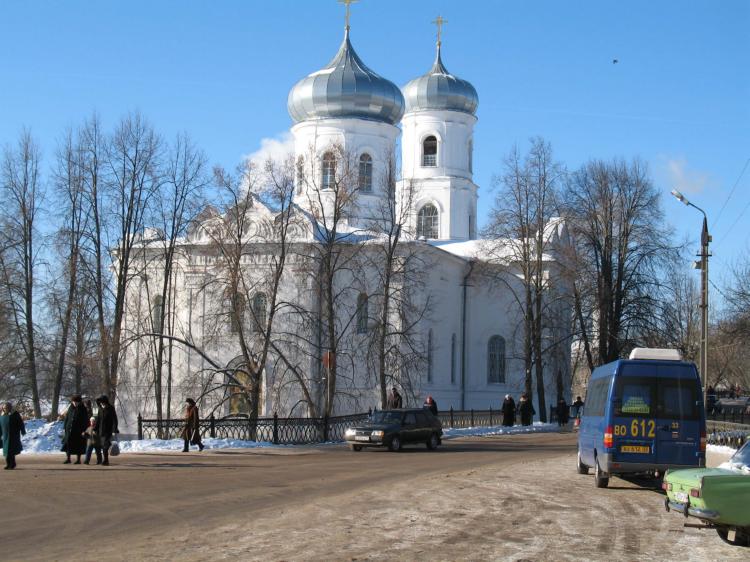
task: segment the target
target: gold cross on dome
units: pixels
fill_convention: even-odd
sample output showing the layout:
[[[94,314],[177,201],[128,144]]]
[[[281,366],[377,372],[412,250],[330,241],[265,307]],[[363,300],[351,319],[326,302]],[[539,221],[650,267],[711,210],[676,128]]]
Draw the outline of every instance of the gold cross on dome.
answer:
[[[445,19],[443,17],[439,15],[436,19],[431,22],[431,23],[436,24],[437,28],[437,42],[439,46],[441,43],[441,35],[442,25],[449,22]]]
[[[351,4],[359,2],[359,0],[336,0],[340,3],[345,5],[346,9],[345,21],[346,23],[346,29],[348,30],[350,26],[349,24],[350,18],[350,6]]]

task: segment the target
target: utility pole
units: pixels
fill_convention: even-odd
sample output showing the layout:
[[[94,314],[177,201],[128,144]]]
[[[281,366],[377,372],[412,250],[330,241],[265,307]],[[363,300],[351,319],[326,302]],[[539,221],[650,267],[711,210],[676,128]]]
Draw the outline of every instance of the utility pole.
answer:
[[[706,212],[686,199],[683,194],[676,190],[672,190],[671,194],[683,203],[696,209],[703,214],[703,223],[701,237],[701,252],[697,256],[701,258],[699,262],[695,262],[695,266],[701,270],[701,328],[700,351],[700,372],[703,388],[703,398],[704,408],[708,405],[708,400],[707,392],[708,386],[708,333],[709,311],[709,283],[708,272],[709,244],[711,241],[711,237],[708,231],[707,219]]]

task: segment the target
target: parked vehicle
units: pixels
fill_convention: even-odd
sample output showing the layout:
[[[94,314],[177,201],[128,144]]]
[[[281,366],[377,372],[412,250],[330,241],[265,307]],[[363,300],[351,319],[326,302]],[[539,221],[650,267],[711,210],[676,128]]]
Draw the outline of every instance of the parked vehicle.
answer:
[[[662,487],[666,492],[665,506],[668,511],[673,510],[702,520],[706,528],[714,528],[722,540],[732,545],[750,547],[750,441],[748,441],[725,463],[721,467],[708,469],[670,470],[665,474]]]
[[[345,432],[345,439],[353,451],[361,451],[363,447],[387,447],[392,451],[399,451],[405,444],[425,444],[429,450],[434,450],[441,444],[442,434],[442,425],[438,418],[426,409],[397,409],[377,411],[373,413],[368,422],[352,427]]]
[[[618,360],[595,369],[590,379],[579,429],[577,469],[579,474],[587,474],[590,468],[594,469],[596,487],[607,487],[610,475],[631,474],[650,474],[657,476],[670,468],[705,467],[706,428],[700,381],[694,363],[683,362],[678,350],[636,348],[627,360]]]

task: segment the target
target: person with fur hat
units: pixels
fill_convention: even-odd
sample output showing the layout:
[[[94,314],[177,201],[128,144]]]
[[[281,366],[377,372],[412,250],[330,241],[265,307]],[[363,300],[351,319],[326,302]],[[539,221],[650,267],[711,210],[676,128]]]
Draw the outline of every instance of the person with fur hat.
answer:
[[[63,464],[70,464],[72,455],[76,455],[76,460],[75,464],[81,464],[81,456],[85,453],[86,445],[85,431],[88,424],[89,417],[80,395],[76,394],[71,397],[70,405],[63,417],[64,423],[64,431],[61,450],[66,453],[66,459]]]
[[[2,443],[3,454],[6,459],[6,463],[5,470],[11,470],[16,468],[16,456],[21,453],[22,447],[21,436],[26,434],[25,427],[20,414],[14,410],[12,402],[7,402],[2,405],[2,409],[0,413],[0,443]]]
[[[109,466],[109,450],[112,444],[112,435],[119,433],[117,416],[114,408],[106,395],[101,395],[96,401],[98,409],[96,424],[95,429],[99,436],[103,458],[102,466]]]
[[[195,401],[191,398],[187,398],[186,401],[185,425],[182,431],[182,435],[184,442],[183,452],[189,452],[189,448],[190,444],[199,446],[199,451],[203,451],[204,447],[201,440],[198,408]]]

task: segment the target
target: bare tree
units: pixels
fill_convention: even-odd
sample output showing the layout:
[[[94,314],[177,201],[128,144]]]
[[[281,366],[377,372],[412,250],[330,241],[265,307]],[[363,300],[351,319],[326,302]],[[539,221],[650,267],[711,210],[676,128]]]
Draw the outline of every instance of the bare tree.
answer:
[[[44,194],[39,170],[41,157],[40,151],[29,131],[23,130],[15,147],[8,146],[4,148],[0,174],[0,185],[3,203],[0,210],[1,233],[0,250],[0,271],[5,292],[9,299],[15,335],[24,353],[25,359],[25,368],[31,393],[34,417],[41,417],[40,391],[38,377],[36,329],[34,312],[37,276],[42,246],[37,223]]]
[[[576,309],[581,339],[585,347],[585,356],[591,370],[596,366],[616,359],[646,333],[652,332],[660,311],[659,301],[664,269],[676,248],[670,244],[671,232],[665,225],[657,191],[650,180],[645,166],[638,159],[628,163],[621,161],[591,161],[571,175],[565,191],[565,211],[574,239],[576,259],[572,266],[578,272],[575,285]]]
[[[557,329],[554,335],[550,334],[549,326],[553,320],[559,325],[560,319],[552,314],[549,267],[545,254],[551,250],[552,240],[549,230],[558,208],[557,203],[564,172],[562,166],[554,161],[550,144],[540,138],[533,138],[528,154],[522,155],[515,147],[506,159],[504,173],[494,180],[499,188],[485,233],[487,240],[485,246],[489,256],[489,265],[483,269],[506,288],[512,294],[520,312],[523,324],[523,357],[525,376],[525,392],[531,397],[533,384],[532,368],[535,374],[540,419],[546,422],[546,400],[544,386],[544,360],[546,348],[545,339],[552,339],[555,346],[563,345]],[[558,392],[562,385],[558,380]]]

